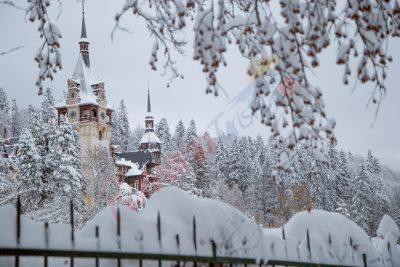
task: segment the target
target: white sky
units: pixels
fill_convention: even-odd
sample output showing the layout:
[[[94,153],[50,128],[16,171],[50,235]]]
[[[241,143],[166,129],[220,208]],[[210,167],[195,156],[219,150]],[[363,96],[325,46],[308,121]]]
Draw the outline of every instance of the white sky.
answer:
[[[177,57],[179,70],[186,76],[183,80],[176,80],[167,88],[168,77],[162,77],[159,72],[151,71],[148,63],[152,41],[143,23],[129,12],[122,21],[123,26],[129,28],[131,33],[117,32],[113,43],[110,37],[114,24],[113,18],[123,5],[124,0],[87,0],[86,5],[86,23],[90,45],[90,55],[92,70],[97,76],[105,81],[108,100],[111,105],[117,105],[121,98],[125,100],[132,128],[138,124],[143,124],[146,108],[146,87],[149,79],[152,99],[152,108],[156,119],[166,117],[173,131],[178,120],[182,118],[186,125],[194,117],[200,131],[207,129],[215,136],[214,126],[208,127],[216,117],[222,130],[231,121],[239,134],[256,136],[258,133],[267,138],[268,132],[255,118],[249,117],[246,111],[246,89],[251,79],[246,75],[247,61],[241,57],[234,47],[230,47],[227,56],[228,66],[220,71],[219,80],[227,94],[216,97],[205,94],[205,79],[199,63],[192,60],[192,48],[190,41],[186,50],[186,57]],[[343,70],[335,64],[335,47],[320,56],[321,65],[314,73],[314,84],[322,89],[329,116],[335,118],[337,122],[336,134],[339,142],[339,148],[365,155],[369,147],[381,161],[400,172],[400,144],[398,140],[400,127],[400,92],[397,88],[400,84],[400,42],[396,40],[391,44],[390,51],[395,60],[390,66],[387,83],[388,92],[379,113],[376,123],[371,128],[375,110],[373,106],[367,107],[369,96],[372,86],[357,86],[356,91],[352,92],[351,87],[346,87],[341,83]],[[38,104],[41,100],[34,85],[38,70],[33,58],[40,43],[35,24],[25,21],[24,12],[4,5],[0,5],[0,25],[1,33],[0,52],[23,44],[22,49],[0,57],[0,86],[6,90],[10,98],[16,98],[19,105]],[[52,83],[47,83],[58,99],[63,91],[67,89],[66,79],[72,75],[79,51],[78,42],[80,36],[81,16],[81,5],[77,1],[62,1],[62,12],[56,23],[63,35],[61,42],[63,69]],[[191,42],[192,32],[188,28],[185,34]],[[237,104],[230,103],[238,99],[244,102]],[[160,61],[163,54],[159,54]]]

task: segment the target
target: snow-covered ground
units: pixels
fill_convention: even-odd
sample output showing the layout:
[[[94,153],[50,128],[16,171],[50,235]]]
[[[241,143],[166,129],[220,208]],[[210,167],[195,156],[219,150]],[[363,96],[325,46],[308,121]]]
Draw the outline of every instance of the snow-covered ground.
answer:
[[[120,206],[121,224],[121,237],[119,241],[116,234],[117,214],[117,207],[109,207],[103,210],[80,230],[76,232],[75,249],[116,251],[120,250],[128,252],[153,252],[207,255],[211,255],[210,239],[216,240],[218,255],[264,259],[284,259],[353,265],[362,266],[362,254],[367,253],[368,266],[400,266],[400,247],[397,243],[399,236],[399,228],[389,216],[384,216],[376,236],[371,239],[360,227],[340,214],[318,210],[296,213],[283,228],[264,228],[251,222],[245,215],[231,206],[215,200],[194,196],[174,187],[169,187],[156,192],[148,202],[146,208],[139,213]],[[16,212],[13,206],[0,207],[0,247],[12,247],[16,246],[15,233],[15,222]],[[23,216],[21,231],[21,247],[45,248],[46,244],[43,224],[32,222]],[[69,225],[49,225],[49,247],[56,249],[71,249]],[[21,262],[22,266],[43,266],[43,260],[39,258],[23,258]],[[193,219],[194,215],[196,219],[197,241],[197,251],[194,250],[193,233]],[[161,220],[161,244],[158,239],[157,228],[157,216],[159,211]],[[12,266],[13,258],[0,258],[0,266]],[[63,259],[50,259],[57,266],[66,266],[67,262]],[[76,266],[88,266],[88,260],[76,260]],[[100,243],[95,238],[95,226],[100,228]],[[107,261],[107,266],[117,265],[115,261]],[[310,252],[308,249],[307,229],[309,233]],[[177,233],[180,237],[180,247],[176,242]]]

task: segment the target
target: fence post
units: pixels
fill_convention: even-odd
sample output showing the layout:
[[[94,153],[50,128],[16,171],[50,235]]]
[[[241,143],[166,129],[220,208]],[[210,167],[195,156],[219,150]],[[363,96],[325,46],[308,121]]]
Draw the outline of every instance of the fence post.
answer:
[[[179,255],[180,253],[180,239],[179,234],[176,234],[175,239],[176,237],[177,249]],[[177,262],[177,266],[180,267],[180,261],[178,258]]]
[[[17,207],[16,222],[16,240],[17,246],[18,248],[20,244],[21,228],[21,207],[20,196],[18,193],[17,200],[17,204],[16,209]],[[15,257],[15,267],[19,267],[19,257],[18,252]]]
[[[121,231],[120,214],[120,210],[118,205],[117,210],[117,241],[118,249],[121,250]],[[117,266],[120,267],[121,265],[121,259],[119,258],[117,258]]]
[[[354,252],[353,241],[351,237],[351,235],[349,240],[350,244],[352,256],[352,260],[354,264],[355,259],[354,256]]]
[[[193,240],[195,255],[197,255],[197,240],[196,223],[196,219],[195,215],[193,215],[193,219],[192,223],[193,229]],[[197,267],[197,262],[195,262],[197,261],[193,262],[193,266],[196,267]]]
[[[97,226],[96,225],[95,230],[96,244],[97,250],[98,252],[100,247],[99,232],[99,226]],[[95,266],[98,267],[99,267],[99,259],[97,255],[96,254],[95,262]]]
[[[307,242],[307,249],[308,247],[310,261],[312,260],[311,247],[310,242],[310,238],[309,231],[308,228],[306,232]]]
[[[212,266],[213,267],[217,267],[217,246],[214,240],[211,240],[212,253],[212,257],[213,259],[211,264],[210,262],[210,267]]]
[[[45,242],[46,250],[49,246],[49,225],[47,221],[44,224],[44,230],[45,238]],[[45,256],[44,257],[44,266],[47,267],[48,265],[48,259],[47,255]]]
[[[328,239],[329,245],[333,244],[332,243],[331,235],[329,232]]]
[[[70,202],[70,217],[71,235],[71,247],[73,250],[74,246],[74,209],[73,200],[71,197]],[[74,265],[74,259],[72,255],[70,258],[70,267],[73,267]]]
[[[285,234],[285,230],[283,225],[282,228],[282,236],[283,240],[286,240]]]
[[[362,255],[363,259],[363,266],[366,267],[367,267],[367,256],[364,252]]]
[[[389,240],[387,244],[387,245],[389,256],[390,261],[392,266],[393,266],[393,263],[391,251],[391,246]]]
[[[157,226],[158,238],[160,249],[160,252],[162,252],[161,250],[162,250],[161,233],[161,224],[160,211],[158,211],[157,218]],[[159,259],[158,262],[158,266],[161,267],[162,265],[161,259]]]

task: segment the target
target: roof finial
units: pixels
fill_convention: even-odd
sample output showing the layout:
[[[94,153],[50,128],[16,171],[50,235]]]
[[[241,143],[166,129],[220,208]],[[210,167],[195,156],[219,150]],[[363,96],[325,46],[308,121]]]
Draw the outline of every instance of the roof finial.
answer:
[[[85,13],[84,4],[85,0],[82,0],[82,23],[81,34],[81,38],[87,38],[86,28],[84,15]]]
[[[150,113],[151,113],[151,107],[150,100],[149,85],[149,80],[148,83],[148,89],[147,87],[148,91],[148,95],[147,108],[147,112]]]

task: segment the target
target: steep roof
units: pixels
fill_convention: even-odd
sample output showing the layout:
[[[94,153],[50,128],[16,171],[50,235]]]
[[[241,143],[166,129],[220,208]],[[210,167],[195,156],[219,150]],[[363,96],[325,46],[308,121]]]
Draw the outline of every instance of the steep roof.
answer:
[[[155,133],[156,132],[150,131],[148,131],[144,133],[140,141],[140,144],[146,144],[144,143],[151,144],[161,144],[161,142],[160,140]]]
[[[116,157],[120,158],[118,159],[122,159],[122,158],[129,161],[133,163],[137,163],[139,165],[139,169],[143,169],[144,165],[148,163],[155,163],[156,161],[151,152],[147,151],[131,151],[133,152],[129,152],[115,153]]]
[[[83,104],[93,104],[97,105],[97,98],[94,94],[93,92],[92,85],[95,85],[101,83],[101,81],[98,81],[94,76],[91,71],[89,67],[86,66],[84,62],[81,54],[80,54],[77,61],[74,72],[72,76],[72,80],[73,80],[79,84],[80,96],[81,100],[80,103]]]

